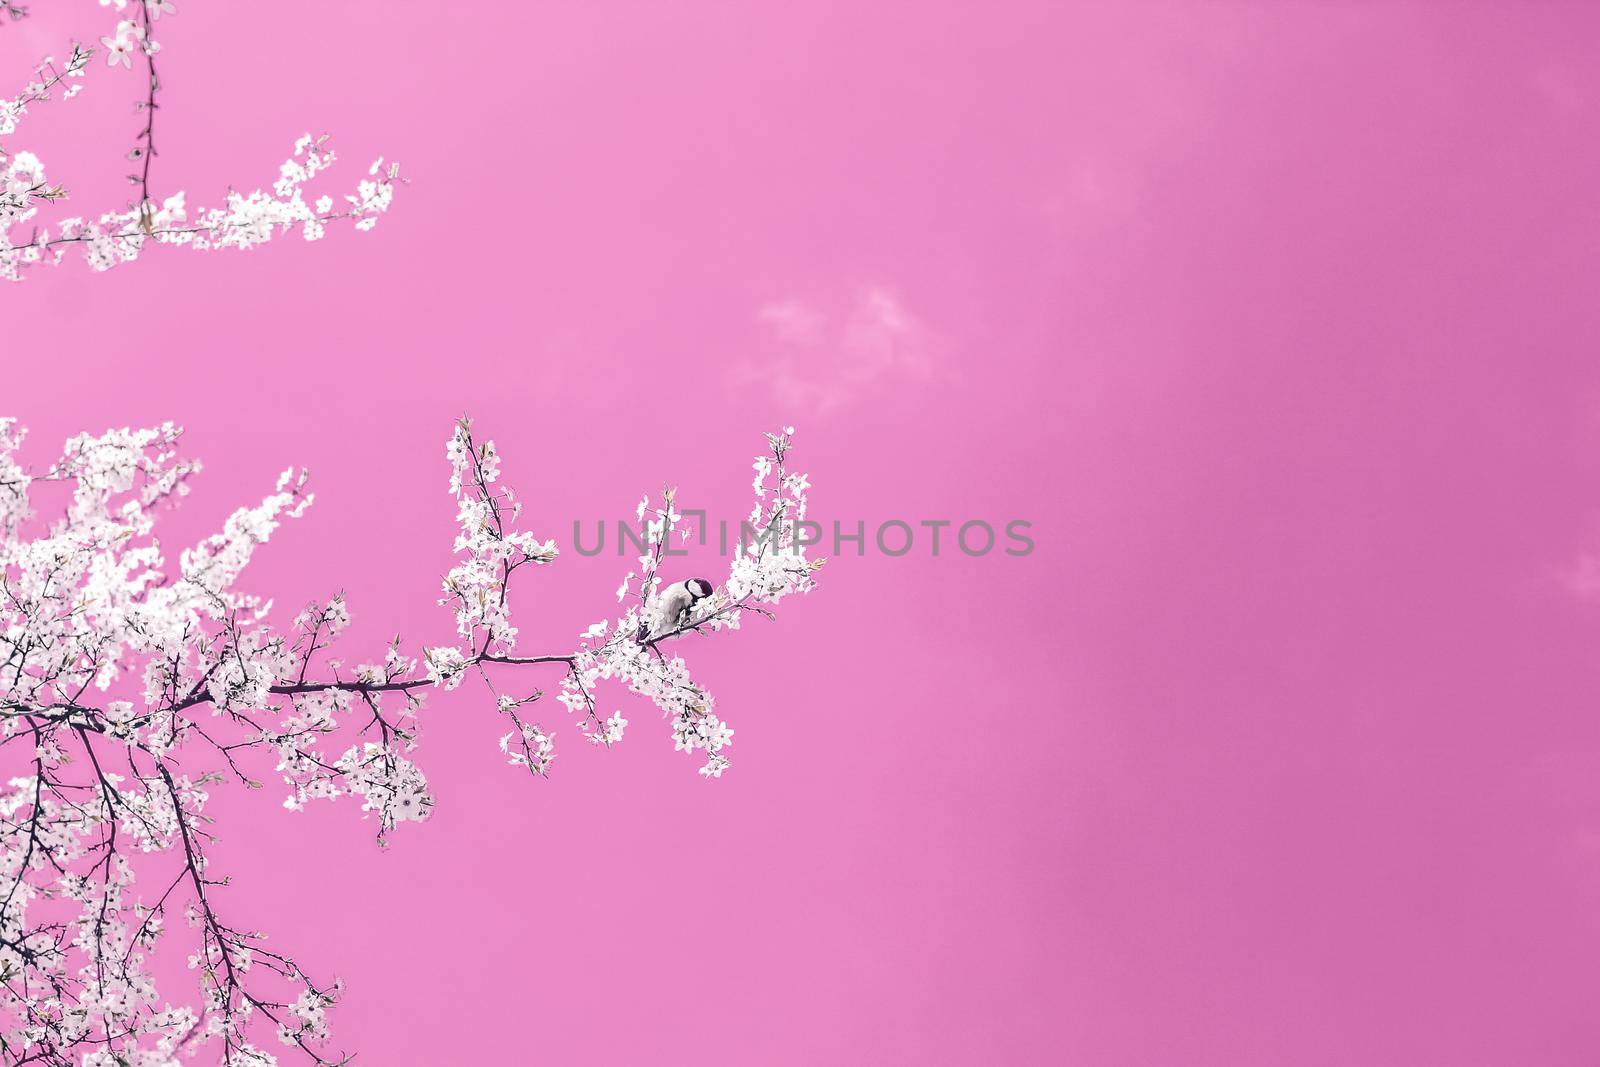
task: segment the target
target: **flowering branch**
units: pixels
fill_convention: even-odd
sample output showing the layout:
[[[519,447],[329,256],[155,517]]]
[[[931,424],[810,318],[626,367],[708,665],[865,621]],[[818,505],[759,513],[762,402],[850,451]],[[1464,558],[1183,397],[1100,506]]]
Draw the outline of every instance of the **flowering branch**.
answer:
[[[653,702],[667,720],[675,749],[703,753],[706,778],[724,774],[733,733],[673,648],[686,636],[736,628],[747,610],[769,617],[783,597],[812,589],[817,568],[798,532],[810,483],[785,469],[792,431],[768,435],[770,455],[756,459],[754,541],[740,549],[724,582],[686,606],[660,588],[670,537],[680,518],[671,488],[639,505],[641,555],[617,595],[629,604],[620,618],[590,625],[570,650],[524,655],[512,619],[514,579],[555,562],[557,546],[517,527],[524,506],[499,480],[500,454],[461,419],[446,446],[457,513],[456,562],[443,578],[441,602],[454,612],[455,640],[408,655],[397,638],[378,659],[349,667],[330,654],[351,619],[342,595],[308,606],[285,632],[267,623],[269,602],[233,589],[258,545],[313,502],[304,472],[287,470],[263,503],[235,511],[219,533],[182,552],[171,574],[153,531],[158,511],[186,495],[199,463],[180,458],[176,426],[75,436],[49,468],[31,472],[15,458],[24,436],[13,420],[0,419],[0,754],[11,773],[0,812],[0,1059],[55,1066],[171,1065],[206,1044],[218,1045],[222,1064],[256,1067],[277,1062],[262,1046],[270,1036],[315,1064],[342,1064],[348,1057],[328,1051],[327,1013],[342,986],[315,980],[292,957],[267,949],[264,936],[225,919],[209,857],[212,830],[205,809],[213,789],[229,782],[259,790],[268,772],[282,778],[291,812],[315,800],[354,796],[377,823],[380,844],[399,823],[425,819],[436,802],[416,757],[419,713],[427,693],[477,677],[511,727],[499,744],[510,764],[544,777],[555,758],[555,734],[531,715],[543,692],[504,686],[541,666],[559,671],[559,700],[591,743],[608,747],[621,740],[627,719],[598,710],[603,684],[616,681]],[[150,962],[176,913],[187,929],[202,996],[199,1005],[174,1007],[158,993]],[[37,507],[59,497],[61,515],[38,530]]]
[[[163,14],[176,11],[169,0],[146,0],[138,5],[138,33],[142,42],[148,82],[147,98],[139,105],[145,116],[145,124],[138,136],[142,143],[133,150],[132,157],[142,163],[141,171],[137,178],[140,194],[141,225],[148,235],[153,228],[149,183],[152,160],[157,153],[154,141],[154,126],[159,79],[156,68],[155,56],[159,48],[152,31],[152,23]]]
[[[378,160],[336,211],[332,195],[307,202],[302,185],[336,161],[326,138],[301,137],[269,194],[259,189],[246,195],[229,190],[223,207],[199,210],[191,219],[183,191],[157,201],[152,191],[156,115],[161,84],[155,59],[161,47],[154,34],[158,20],[177,11],[171,0],[101,0],[122,12],[133,3],[133,17],[120,19],[112,33],[100,39],[108,66],[132,70],[134,55],[140,55],[147,85],[136,107],[144,119],[129,157],[138,167],[127,179],[137,194],[126,209],[105,211],[96,218],[70,217],[58,220],[53,231],[37,227],[23,240],[13,238],[14,229],[37,218],[41,206],[68,197],[64,185],[47,183],[43,163],[33,152],[10,152],[5,144],[33,105],[56,98],[69,99],[80,91],[94,50],[73,44],[68,61],[59,68],[47,57],[18,96],[0,100],[0,279],[17,281],[28,266],[59,263],[69,247],[80,247],[92,269],[104,270],[136,258],[148,244],[180,245],[195,249],[252,248],[297,227],[307,241],[321,238],[328,224],[351,219],[359,230],[370,230],[390,205],[395,185],[401,181],[397,167]],[[15,18],[26,12],[13,6],[5,9]]]

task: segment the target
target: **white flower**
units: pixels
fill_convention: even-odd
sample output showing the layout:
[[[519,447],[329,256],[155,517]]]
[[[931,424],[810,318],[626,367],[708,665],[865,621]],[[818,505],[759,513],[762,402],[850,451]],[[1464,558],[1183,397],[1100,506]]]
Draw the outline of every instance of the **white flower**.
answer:
[[[598,732],[589,734],[588,738],[591,743],[600,744],[607,746],[620,742],[628,722],[619,711],[614,713],[605,720]]]
[[[108,65],[114,66],[119,64],[131,70],[133,53],[138,49],[140,32],[131,22],[124,21],[118,23],[114,36],[100,38],[107,51],[106,61]]]

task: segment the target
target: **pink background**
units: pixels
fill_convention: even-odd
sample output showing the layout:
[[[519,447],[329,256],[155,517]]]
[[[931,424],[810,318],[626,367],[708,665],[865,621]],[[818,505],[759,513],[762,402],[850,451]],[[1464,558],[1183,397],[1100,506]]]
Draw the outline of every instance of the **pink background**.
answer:
[[[49,443],[75,429],[176,418],[210,469],[169,533],[197,536],[295,462],[312,466],[319,503],[261,555],[248,583],[285,607],[344,588],[357,618],[352,659],[392,633],[439,641],[450,622],[432,603],[452,535],[441,450],[453,416],[468,409],[500,443],[536,528],[569,544],[572,518],[617,517],[665,478],[717,514],[741,514],[758,430],[792,421],[820,519],[1032,519],[1039,548],[1030,558],[841,557],[780,621],[708,643],[692,659],[738,731],[729,776],[702,782],[646,706],[623,700],[632,736],[612,753],[588,750],[551,702],[562,751],[553,782],[525,781],[493,749],[502,725],[474,690],[435,700],[422,749],[442,807],[381,854],[350,806],[282,814],[279,791],[221,799],[227,913],[351,984],[335,1033],[371,1065],[554,1063],[1592,1064],[1600,1034],[1593,998],[1600,918],[1600,388],[1593,341],[1600,326],[1600,18],[1582,5],[550,4],[448,5],[367,1],[292,10],[190,3],[168,22],[156,189],[208,203],[228,181],[253,188],[306,128],[338,134],[341,188],[383,151],[414,179],[379,230],[239,255],[163,254],[103,277],[72,265],[3,291],[4,403]],[[27,135],[86,210],[117,196],[136,77],[97,70],[84,95]],[[568,554],[521,601],[528,650],[559,648],[611,606],[620,563]],[[7,70],[61,43],[43,16],[0,34]]]

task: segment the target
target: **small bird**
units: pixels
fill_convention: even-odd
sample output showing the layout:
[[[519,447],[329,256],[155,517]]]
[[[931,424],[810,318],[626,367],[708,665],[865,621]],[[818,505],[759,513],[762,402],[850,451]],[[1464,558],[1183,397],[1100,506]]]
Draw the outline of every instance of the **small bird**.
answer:
[[[671,632],[684,624],[688,619],[695,603],[712,595],[713,587],[707,579],[695,577],[667,586],[658,597],[655,606],[654,624],[648,636],[652,639]]]

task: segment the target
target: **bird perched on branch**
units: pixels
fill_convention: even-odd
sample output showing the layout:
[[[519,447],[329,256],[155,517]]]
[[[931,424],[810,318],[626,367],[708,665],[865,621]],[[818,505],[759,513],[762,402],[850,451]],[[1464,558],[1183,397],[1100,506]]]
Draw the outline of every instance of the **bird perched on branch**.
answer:
[[[658,638],[679,628],[687,622],[696,603],[712,595],[714,587],[707,579],[695,577],[666,586],[656,600],[652,624],[641,640]]]

